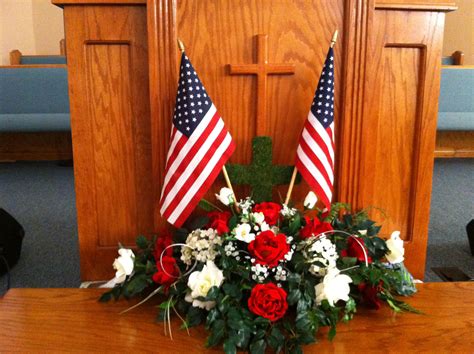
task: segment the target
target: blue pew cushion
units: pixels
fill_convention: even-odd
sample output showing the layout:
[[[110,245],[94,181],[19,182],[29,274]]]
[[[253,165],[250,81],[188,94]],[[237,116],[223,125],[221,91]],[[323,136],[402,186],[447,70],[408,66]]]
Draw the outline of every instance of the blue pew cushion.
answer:
[[[463,68],[462,66],[457,68],[451,67],[442,69],[441,80],[438,115],[438,130],[474,130],[474,68]]]
[[[22,114],[0,114],[0,132],[65,132],[70,131],[70,115],[66,113],[24,113]]]
[[[0,114],[33,113],[69,113],[68,81],[67,80],[67,68],[0,68]]]
[[[24,55],[26,56],[21,56],[20,60],[20,64],[23,65],[28,65],[49,64],[66,64],[66,56],[56,55],[46,56],[30,56]]]

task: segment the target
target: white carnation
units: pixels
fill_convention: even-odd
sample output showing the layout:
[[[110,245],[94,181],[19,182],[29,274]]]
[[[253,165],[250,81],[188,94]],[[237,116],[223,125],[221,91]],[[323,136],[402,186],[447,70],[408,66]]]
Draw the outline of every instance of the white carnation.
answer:
[[[115,283],[118,284],[123,283],[128,275],[131,275],[134,269],[134,261],[135,255],[131,249],[122,248],[118,250],[119,257],[114,260],[113,267],[116,271],[115,278]]]
[[[243,224],[236,225],[238,226],[234,229],[236,239],[248,243],[252,242],[255,238],[255,234],[251,232],[252,230],[251,226],[249,224],[243,223]]]
[[[187,302],[191,302],[194,307],[204,308],[209,311],[211,309],[215,306],[215,301],[203,301],[196,299],[200,297],[206,297],[209,291],[213,287],[220,287],[222,284],[224,279],[223,272],[217,267],[213,261],[208,260],[201,271],[194,271],[189,277],[187,284],[191,291],[186,295],[185,299]]]
[[[391,264],[400,263],[404,261],[404,242],[400,237],[400,231],[394,231],[391,235],[390,239],[386,241],[387,246],[389,250],[389,252],[386,256],[387,259]]]
[[[321,283],[320,283],[315,286],[316,300],[317,305],[320,305],[323,300],[327,300],[332,307],[337,301],[341,300],[345,301],[349,300],[350,287],[349,284],[353,281],[349,276],[344,274],[340,274],[340,271],[336,268],[331,268],[326,275]]]
[[[227,206],[231,204],[235,203],[234,194],[232,190],[226,187],[222,187],[219,193],[220,194],[216,194],[216,198],[222,203]]]

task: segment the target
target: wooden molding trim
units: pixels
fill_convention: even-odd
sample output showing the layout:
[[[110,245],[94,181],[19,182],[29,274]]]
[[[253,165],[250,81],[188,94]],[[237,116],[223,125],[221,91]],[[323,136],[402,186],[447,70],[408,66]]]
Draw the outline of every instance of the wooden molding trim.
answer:
[[[29,65],[12,65],[0,66],[0,69],[15,69],[34,68],[63,68],[67,69],[67,65],[65,64],[33,64]]]
[[[147,5],[149,69],[151,132],[152,136],[169,136],[162,131],[171,132],[171,118],[173,110],[178,70],[177,25],[177,5],[176,0],[148,0]],[[152,173],[154,184],[154,203],[155,207],[154,214],[155,231],[163,229],[165,224],[160,216],[159,207],[159,199],[163,182],[166,159],[169,142],[158,139],[152,139]]]
[[[453,3],[440,4],[432,3],[394,3],[376,2],[375,5],[375,9],[380,10],[398,10],[421,11],[428,11],[449,12],[454,11],[459,8]]]
[[[442,69],[458,69],[456,70],[465,69],[472,70],[474,69],[474,65],[442,65]]]
[[[344,25],[344,34],[345,32],[343,67],[344,67],[343,78],[342,110],[339,121],[340,131],[337,141],[342,142],[338,145],[339,155],[336,159],[340,163],[336,166],[339,170],[337,184],[337,200],[349,203],[357,208],[359,185],[358,187],[360,173],[361,143],[362,125],[364,113],[365,81],[367,49],[368,38],[372,24],[373,9],[373,0],[351,0],[346,2]]]
[[[107,4],[114,5],[144,5],[148,2],[145,0],[52,0],[52,4],[59,6],[70,5],[109,5]]]
[[[436,146],[434,156],[436,158],[474,158],[474,131],[437,131]]]

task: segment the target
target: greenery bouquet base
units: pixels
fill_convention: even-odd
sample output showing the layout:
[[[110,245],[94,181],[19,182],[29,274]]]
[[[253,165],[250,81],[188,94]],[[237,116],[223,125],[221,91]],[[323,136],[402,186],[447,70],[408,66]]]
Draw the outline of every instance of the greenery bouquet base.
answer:
[[[109,285],[114,286],[101,297],[101,301],[142,296],[143,300],[138,305],[159,294],[166,298],[159,306],[158,320],[163,321],[167,332],[172,335],[169,323],[172,317],[178,317],[184,329],[203,324],[208,331],[207,346],[223,345],[225,353],[235,353],[238,349],[260,354],[271,348],[274,352],[297,353],[302,351],[302,346],[315,342],[315,335],[321,327],[329,327],[329,340],[336,336],[336,326],[341,321],[350,321],[356,314],[358,305],[378,309],[385,303],[395,311],[417,311],[396,297],[411,295],[416,292],[411,276],[403,265],[404,255],[403,241],[396,230],[387,241],[378,236],[381,227],[370,220],[365,211],[351,212],[349,205],[337,203],[332,205],[330,212],[313,209],[317,198],[311,193],[306,197],[304,210],[298,210],[287,205],[270,202],[254,203],[251,197],[236,203],[232,191],[224,187],[217,197],[228,210],[203,201],[199,205],[206,210],[206,216],[197,217],[173,234],[163,234],[150,240],[142,236],[137,237],[137,252],[122,247],[114,264],[116,275]]]

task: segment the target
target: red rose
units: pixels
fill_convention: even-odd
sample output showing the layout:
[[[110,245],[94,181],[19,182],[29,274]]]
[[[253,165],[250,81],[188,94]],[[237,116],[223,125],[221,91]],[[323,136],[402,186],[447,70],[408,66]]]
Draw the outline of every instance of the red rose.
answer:
[[[368,263],[372,263],[372,258],[369,256],[367,248],[365,245],[364,241],[362,238],[358,238],[357,241],[354,237],[350,237],[347,242],[347,249],[341,251],[341,256],[344,257],[353,257],[357,258],[359,262],[365,262],[365,257],[363,249],[364,249],[366,254],[367,254],[367,259]]]
[[[265,284],[258,284],[252,289],[250,297],[248,300],[248,306],[250,311],[257,315],[268,319],[273,322],[278,320],[284,316],[288,308],[287,298],[287,294],[285,290],[277,286],[273,283],[269,283]]]
[[[167,290],[170,285],[176,281],[179,276],[179,268],[177,267],[176,258],[169,256],[163,256],[162,261],[163,268],[160,262],[160,258],[157,258],[156,263],[157,271],[152,278],[154,282],[164,286]]]
[[[257,235],[255,239],[247,246],[250,253],[255,259],[257,263],[271,267],[277,266],[279,261],[281,261],[289,251],[290,247],[287,242],[286,236],[282,234],[275,235],[274,231],[268,230],[269,231],[264,231]]]
[[[275,225],[277,222],[279,218],[282,207],[278,204],[271,202],[263,202],[259,204],[257,204],[253,207],[254,212],[262,212],[264,216],[265,220],[266,223],[270,225]]]
[[[305,227],[300,230],[300,238],[304,239],[308,238],[312,236],[317,236],[325,232],[334,230],[331,224],[327,222],[323,222],[316,218],[312,220],[308,217],[305,217],[306,223]]]
[[[371,308],[378,310],[380,309],[381,305],[381,301],[377,294],[381,292],[383,283],[381,280],[377,286],[370,285],[366,283],[361,283],[358,285],[358,289],[361,293],[362,297],[362,301]]]
[[[230,212],[223,212],[213,211],[215,212],[210,212],[209,211],[208,216],[210,220],[208,224],[207,225],[208,228],[212,228],[216,230],[219,235],[221,235],[230,231],[228,224],[231,214]]]
[[[166,249],[166,251],[163,256],[172,256],[173,252],[173,248],[172,247],[168,248],[167,247],[171,245],[173,242],[173,237],[170,233],[166,233],[163,235],[159,236],[156,240],[154,250],[154,255],[155,261],[159,262],[160,257],[163,251]]]

